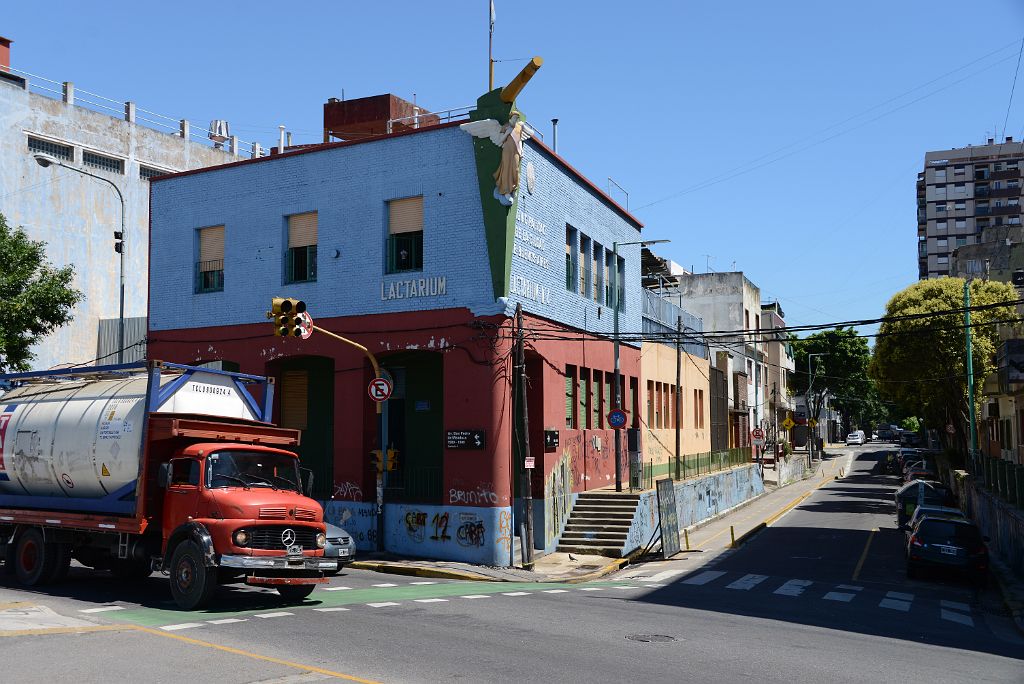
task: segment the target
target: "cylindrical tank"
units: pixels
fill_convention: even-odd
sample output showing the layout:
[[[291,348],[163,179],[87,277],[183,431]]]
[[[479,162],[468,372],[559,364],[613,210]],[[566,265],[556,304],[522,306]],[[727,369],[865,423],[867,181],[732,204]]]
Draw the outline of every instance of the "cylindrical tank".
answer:
[[[102,498],[125,488],[137,480],[140,464],[147,385],[145,374],[113,379],[68,381],[33,384],[14,389],[0,398],[0,493],[46,497]]]

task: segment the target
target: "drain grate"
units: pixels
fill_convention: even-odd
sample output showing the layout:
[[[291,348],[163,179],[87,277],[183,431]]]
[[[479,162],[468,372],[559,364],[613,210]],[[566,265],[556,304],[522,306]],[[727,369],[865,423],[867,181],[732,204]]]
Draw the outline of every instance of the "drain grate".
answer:
[[[661,643],[678,641],[675,637],[667,635],[649,634],[634,634],[625,636],[626,639],[645,643]]]

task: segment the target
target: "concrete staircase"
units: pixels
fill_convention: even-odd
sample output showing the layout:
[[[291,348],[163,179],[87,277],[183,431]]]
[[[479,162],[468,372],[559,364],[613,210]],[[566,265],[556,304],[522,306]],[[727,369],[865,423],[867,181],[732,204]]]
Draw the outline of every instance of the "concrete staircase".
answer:
[[[562,552],[603,555],[615,558],[621,557],[640,497],[639,494],[619,493],[612,491],[599,490],[580,493],[570,515],[556,550]]]

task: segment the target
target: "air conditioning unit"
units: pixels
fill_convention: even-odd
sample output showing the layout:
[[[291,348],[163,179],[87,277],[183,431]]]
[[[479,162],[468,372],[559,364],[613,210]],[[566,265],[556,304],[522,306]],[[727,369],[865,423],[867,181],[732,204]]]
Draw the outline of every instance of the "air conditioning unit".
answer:
[[[1011,278],[1012,284],[1016,287],[1024,287],[1024,269],[1018,269],[1013,272]]]

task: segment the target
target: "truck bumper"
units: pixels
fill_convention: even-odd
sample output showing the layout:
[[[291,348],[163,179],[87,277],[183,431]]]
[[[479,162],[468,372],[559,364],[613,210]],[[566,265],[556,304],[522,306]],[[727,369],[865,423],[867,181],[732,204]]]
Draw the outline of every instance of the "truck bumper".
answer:
[[[292,560],[286,557],[249,556],[232,555],[221,555],[219,565],[224,567],[248,570],[306,571],[327,571],[336,570],[338,566],[338,561],[332,558],[316,557],[303,557],[299,560]]]

